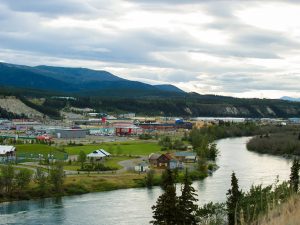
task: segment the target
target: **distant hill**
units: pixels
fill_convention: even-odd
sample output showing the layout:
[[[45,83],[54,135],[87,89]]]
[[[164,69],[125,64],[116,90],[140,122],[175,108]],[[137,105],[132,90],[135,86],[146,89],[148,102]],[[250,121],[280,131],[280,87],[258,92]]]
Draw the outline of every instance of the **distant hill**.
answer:
[[[67,83],[50,77],[45,76],[33,70],[29,67],[19,66],[10,64],[0,63],[0,85],[5,86],[21,88],[25,88],[45,90],[57,90],[75,91],[74,87]]]
[[[106,71],[100,70],[92,70],[84,68],[73,68],[61,67],[41,66],[31,68],[35,71],[43,75],[57,79],[67,83],[72,83],[77,84],[89,82],[113,81],[126,81],[126,80],[116,76]]]
[[[300,102],[300,98],[294,98],[286,96],[284,96],[280,99],[293,102]]]
[[[84,95],[126,97],[143,96],[178,96],[179,94],[183,94],[186,92],[176,90],[174,86],[163,85],[164,87],[158,87],[136,81],[127,80],[114,75],[106,71],[96,70],[92,70],[84,68],[74,68],[60,67],[42,66],[32,67],[12,64],[0,63],[0,86],[16,88],[33,89],[47,91],[54,91],[62,93],[70,93]]]
[[[203,95],[196,93],[187,93],[174,86],[166,84],[162,85],[151,85],[140,82],[123,79],[106,71],[100,71],[81,68],[74,68],[42,66],[33,67],[0,63],[0,96],[15,96],[29,107],[53,118],[59,118],[61,109],[68,106],[80,108],[92,108],[99,112],[116,113],[134,112],[140,115],[158,116],[156,115],[167,116],[200,117],[205,116],[228,117],[250,117],[254,118],[267,117],[275,117],[285,118],[292,117],[300,117],[300,102],[294,102],[277,99],[246,99],[212,95]],[[76,100],[57,99],[53,99],[52,96],[66,96],[75,97]],[[41,105],[29,100],[33,98],[42,98],[45,100]],[[8,110],[2,109],[2,115],[8,115]]]
[[[164,84],[160,85],[154,85],[155,87],[161,90],[166,91],[172,92],[185,93],[184,91],[173,85],[167,84]]]

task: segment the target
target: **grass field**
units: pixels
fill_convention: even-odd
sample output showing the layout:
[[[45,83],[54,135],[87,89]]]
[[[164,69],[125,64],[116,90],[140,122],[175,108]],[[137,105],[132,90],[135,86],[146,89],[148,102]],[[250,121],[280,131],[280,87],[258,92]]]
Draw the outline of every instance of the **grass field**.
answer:
[[[115,156],[107,158],[106,158],[103,164],[104,166],[117,169],[122,169],[122,167],[118,164],[121,160],[122,161],[130,159],[134,159],[132,157],[124,156]],[[81,163],[79,162],[72,162],[72,164],[65,163],[64,169],[67,170],[72,170],[76,171],[81,168]]]
[[[67,177],[64,185],[69,193],[70,191],[70,187],[75,188],[73,187],[83,189],[88,191],[86,192],[91,192],[108,191],[118,189],[130,188],[141,187],[143,186],[144,180],[145,175],[144,174],[138,175],[139,174],[117,175],[101,175],[93,174],[89,176],[84,176],[78,175],[80,176]]]
[[[114,155],[148,155],[152,153],[160,152],[161,148],[157,143],[149,142],[122,142],[120,143],[106,143],[99,145],[91,145],[79,146],[65,147],[65,151],[70,155],[78,155],[81,150],[88,154],[95,150],[102,148],[103,149]]]
[[[25,157],[27,156],[29,158],[38,158],[38,154],[42,154],[44,156],[48,156],[48,154],[54,155],[54,158],[59,159],[64,159],[65,153],[64,153],[60,151],[56,148],[51,146],[40,144],[24,144],[22,145],[18,145],[16,146],[17,150],[17,156],[20,157]]]

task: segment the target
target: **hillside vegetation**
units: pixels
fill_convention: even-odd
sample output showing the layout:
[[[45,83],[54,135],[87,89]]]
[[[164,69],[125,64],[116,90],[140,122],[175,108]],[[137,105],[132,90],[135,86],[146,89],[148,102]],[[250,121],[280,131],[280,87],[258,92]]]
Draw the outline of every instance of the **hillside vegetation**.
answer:
[[[87,97],[75,95],[65,95],[45,92],[43,96],[42,92],[29,90],[21,90],[12,89],[9,91],[0,89],[0,95],[12,96],[16,93],[17,98],[21,100],[24,104],[38,112],[54,118],[60,118],[60,110],[66,107],[85,108],[91,108],[97,111],[114,114],[128,112],[134,112],[138,115],[155,116],[159,115],[164,116],[203,117],[207,116],[226,117],[235,117],[258,118],[269,117],[280,118],[300,117],[300,103],[295,103],[279,100],[240,99],[220,96],[204,96],[196,94],[189,94],[189,99],[178,97],[179,98],[149,97],[138,98],[136,97],[104,97],[93,96]],[[68,96],[75,97],[77,100],[69,99],[54,99],[53,96]],[[42,98],[43,100],[38,104],[29,100],[33,98]],[[21,112],[18,109],[13,112]],[[133,96],[135,91],[132,91]]]
[[[295,196],[278,208],[272,211],[258,222],[253,224],[254,225],[299,225],[300,223],[300,198],[299,196]]]

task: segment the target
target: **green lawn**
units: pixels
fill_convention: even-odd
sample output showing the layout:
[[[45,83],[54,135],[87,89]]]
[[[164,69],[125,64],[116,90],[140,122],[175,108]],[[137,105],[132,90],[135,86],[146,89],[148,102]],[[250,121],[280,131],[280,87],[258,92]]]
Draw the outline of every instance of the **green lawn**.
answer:
[[[134,159],[134,158],[126,156],[111,156],[113,157],[106,158],[103,164],[105,166],[113,168],[119,169],[123,168],[118,164],[118,162],[130,159]],[[66,170],[73,170],[75,171],[81,168],[81,163],[79,162],[72,162],[71,166],[68,162],[66,162],[64,168]]]
[[[114,155],[148,155],[152,153],[160,152],[161,148],[157,143],[149,142],[122,142],[120,143],[105,143],[101,145],[91,145],[79,146],[65,147],[65,151],[70,155],[78,155],[81,150],[85,152],[87,154],[91,153],[94,150],[96,150],[101,148]]]
[[[50,146],[42,144],[21,144],[23,145],[18,145],[16,146],[17,150],[17,156],[19,157],[38,158],[38,155],[41,154],[45,157],[46,156],[49,154],[54,155],[55,158],[58,159],[64,159],[64,157],[65,153],[62,152],[57,149],[57,148]]]

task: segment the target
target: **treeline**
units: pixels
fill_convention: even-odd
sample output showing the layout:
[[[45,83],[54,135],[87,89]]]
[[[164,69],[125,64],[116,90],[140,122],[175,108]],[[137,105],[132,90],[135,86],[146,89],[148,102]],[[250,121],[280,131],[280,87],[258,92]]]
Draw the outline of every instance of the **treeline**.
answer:
[[[167,136],[162,136],[164,137],[161,137],[158,143],[162,148],[161,147],[161,151],[172,150],[187,150],[187,147],[182,140],[178,139],[172,140],[171,137]]]
[[[190,116],[214,116],[253,117],[294,117],[300,114],[300,103],[294,103],[278,100],[243,99],[229,97],[204,95],[190,93],[183,97],[170,98],[160,97],[127,98],[123,97],[100,97],[94,96],[88,97],[76,96],[77,100],[72,103],[76,107],[82,108],[85,107],[94,108],[99,111],[103,112],[104,111],[108,113],[115,112],[134,112],[143,115],[185,116],[189,117]],[[237,108],[234,113],[227,110],[227,109],[233,107]],[[289,110],[291,106],[295,109],[293,113]],[[269,113],[268,109],[272,109],[275,114]]]
[[[247,149],[251,151],[253,151],[264,154],[267,153],[267,154],[282,155],[296,155],[300,156],[300,131],[296,132],[296,131],[292,132],[283,132],[274,134],[270,134],[260,135],[253,138],[248,141],[247,145]]]
[[[63,169],[63,165],[61,163],[57,163],[52,165],[47,172],[40,167],[36,169],[36,173],[27,169],[23,169],[15,168],[12,164],[1,165],[0,170],[0,201],[6,200],[19,199],[29,199],[33,197],[43,197],[55,195],[62,195],[64,192],[63,186],[65,177]],[[35,183],[34,187],[31,186],[31,182]]]
[[[258,135],[264,135],[272,133],[287,132],[298,132],[300,127],[296,125],[289,125],[285,126],[266,124],[268,125],[262,125],[254,122],[236,123],[226,122],[222,122],[217,125],[210,126],[204,127],[200,129],[193,129],[190,135],[191,141],[197,141],[197,138],[192,138],[193,135],[197,135],[206,136],[211,140],[215,140],[224,138],[235,137],[251,136]]]
[[[278,180],[275,184],[264,187],[261,185],[252,186],[248,192],[244,192],[239,188],[238,179],[233,171],[231,178],[231,186],[226,195],[227,199],[226,203],[210,203],[198,208],[195,189],[191,185],[187,171],[181,186],[181,196],[177,196],[173,175],[172,171],[168,170],[165,173],[165,178],[163,181],[163,187],[164,192],[157,200],[156,205],[152,206],[154,220],[150,222],[156,225],[170,224],[177,225],[184,225],[188,224],[195,225],[243,225],[256,224],[260,217],[266,214],[271,210],[277,207],[288,200],[293,194],[298,194],[299,188],[299,175],[300,165],[299,160],[294,160],[293,164],[291,168],[290,181],[279,184]]]
[[[296,117],[300,115],[300,103],[294,103],[278,100],[241,99],[219,96],[204,96],[196,94],[188,94],[176,98],[156,97],[120,97],[91,96],[87,97],[70,93],[65,94],[65,96],[75,97],[77,100],[55,99],[51,99],[48,92],[47,96],[45,93],[46,102],[42,106],[36,105],[29,101],[24,96],[34,97],[34,94],[29,95],[19,94],[18,97],[24,99],[24,103],[49,116],[58,117],[57,111],[67,105],[80,108],[92,108],[99,112],[112,113],[134,112],[140,115],[156,116],[155,115],[192,117],[203,116],[215,116],[224,117],[228,116],[237,117],[251,117],[255,118],[266,117]],[[274,113],[269,112],[270,108]],[[51,96],[60,96],[55,94]]]
[[[28,118],[23,114],[17,114],[10,112],[9,112],[6,110],[2,108],[1,107],[0,105],[0,118],[5,118],[10,120],[13,119]]]
[[[31,108],[32,108],[50,117],[54,118],[59,119],[60,117],[59,107],[57,107],[53,105],[48,106],[47,104],[49,101],[48,99],[46,102],[41,105],[36,104],[30,101],[25,97],[21,96],[19,96],[19,99],[25,104]]]

